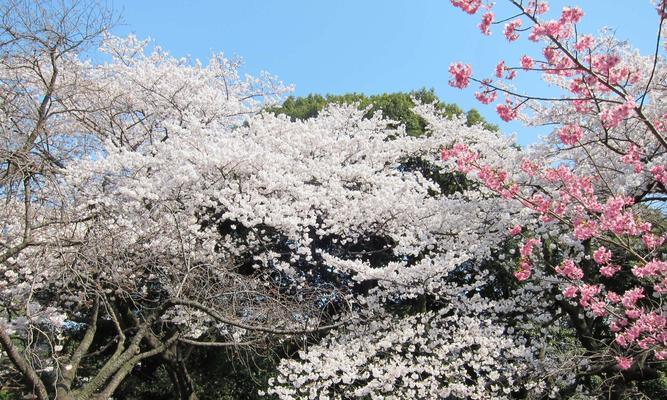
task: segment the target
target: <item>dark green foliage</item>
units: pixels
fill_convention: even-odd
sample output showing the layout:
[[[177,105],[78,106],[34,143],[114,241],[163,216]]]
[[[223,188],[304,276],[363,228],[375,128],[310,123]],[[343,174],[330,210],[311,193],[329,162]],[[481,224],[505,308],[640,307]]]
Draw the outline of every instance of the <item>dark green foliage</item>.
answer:
[[[477,110],[472,109],[465,113],[457,105],[441,102],[433,90],[421,89],[416,91],[367,96],[363,94],[355,93],[340,95],[325,95],[313,94],[303,97],[289,97],[282,106],[269,109],[270,112],[288,115],[294,120],[299,119],[303,120],[317,116],[319,112],[329,104],[348,104],[357,103],[360,109],[370,108],[368,112],[369,117],[379,110],[381,110],[385,118],[399,122],[405,125],[408,134],[418,136],[426,133],[426,122],[411,110],[415,105],[413,98],[423,103],[435,103],[437,108],[448,116],[459,116],[465,114],[468,126],[482,123],[485,128],[494,131],[498,129],[495,125],[487,123]]]

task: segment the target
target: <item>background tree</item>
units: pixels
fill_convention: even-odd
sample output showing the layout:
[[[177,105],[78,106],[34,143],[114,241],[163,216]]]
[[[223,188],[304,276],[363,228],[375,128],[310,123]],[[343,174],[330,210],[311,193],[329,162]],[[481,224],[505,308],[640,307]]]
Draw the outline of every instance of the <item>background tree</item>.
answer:
[[[464,115],[469,126],[481,123],[489,130],[497,130],[497,127],[485,121],[476,109],[472,109],[465,113],[456,104],[450,104],[440,101],[433,90],[422,89],[410,92],[404,92],[376,95],[367,95],[356,93],[337,95],[325,95],[313,94],[303,97],[288,97],[279,107],[269,108],[270,111],[287,115],[294,119],[306,119],[316,117],[322,109],[331,104],[357,104],[360,109],[366,110],[369,117],[379,110],[386,119],[399,122],[404,126],[410,135],[418,136],[426,133],[427,122],[412,110],[416,102],[428,104],[435,103],[438,110],[451,117]]]

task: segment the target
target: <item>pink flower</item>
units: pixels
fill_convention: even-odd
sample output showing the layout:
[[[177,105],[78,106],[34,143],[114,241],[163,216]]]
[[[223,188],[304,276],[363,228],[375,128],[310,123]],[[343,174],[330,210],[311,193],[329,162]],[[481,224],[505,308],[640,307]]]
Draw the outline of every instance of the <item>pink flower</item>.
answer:
[[[441,158],[443,161],[447,161],[452,156],[452,152],[448,149],[447,148],[443,148],[441,151]]]
[[[610,278],[620,271],[621,267],[617,265],[612,264],[608,264],[603,267],[600,268],[600,273],[604,276]]]
[[[640,161],[641,159],[641,151],[636,145],[632,144],[627,152],[621,159],[624,163],[633,165],[635,173],[638,173],[642,171],[643,167]]]
[[[580,37],[575,45],[575,49],[580,52],[590,49],[595,45],[595,40],[593,36],[589,35],[584,35]]]
[[[483,34],[486,35],[491,35],[490,26],[492,24],[494,17],[494,13],[490,12],[486,12],[482,17],[482,21],[478,26]]]
[[[574,106],[576,111],[583,114],[583,113],[587,113],[591,111],[593,109],[592,102],[588,100],[573,100],[572,102]]]
[[[514,275],[518,281],[524,281],[528,279],[531,275],[531,274],[530,270],[519,270],[514,273]]]
[[[661,261],[657,259],[653,259],[653,260],[647,263],[643,266],[635,266],[632,270],[633,275],[639,278],[651,277],[655,277],[661,275],[667,275],[667,262]]]
[[[582,17],[583,17],[584,13],[580,8],[576,7],[572,8],[568,7],[565,7],[562,12],[561,16],[560,21],[563,24],[567,23],[571,23],[575,24],[579,22]]]
[[[593,257],[596,263],[601,264],[606,264],[610,262],[612,255],[611,251],[607,250],[604,246],[601,246],[594,252]]]
[[[469,81],[472,74],[472,69],[470,65],[459,63],[454,64],[450,64],[449,71],[453,79],[449,81],[450,86],[456,87],[460,89],[466,88],[469,84]]]
[[[596,222],[592,220],[579,220],[575,223],[574,236],[579,240],[586,240],[592,237],[597,235],[599,232],[598,226]]]
[[[658,283],[653,286],[653,290],[657,293],[661,295],[667,293],[667,277]]]
[[[539,165],[530,161],[530,160],[526,158],[521,161],[520,168],[521,170],[530,176],[535,176],[539,170]]]
[[[505,181],[507,178],[507,173],[504,171],[498,171],[491,167],[485,165],[478,171],[477,175],[480,180],[489,188],[497,192],[500,192],[504,185]]]
[[[456,143],[451,150],[443,150],[442,157],[443,155],[443,161],[455,156],[458,171],[466,174],[470,172],[474,167],[474,162],[479,158],[479,154],[473,151],[470,151],[466,145],[462,143]]]
[[[523,55],[520,60],[521,67],[525,70],[527,70],[533,68],[534,64],[534,60],[530,57],[526,55]]]
[[[579,287],[581,297],[579,303],[583,307],[589,307],[594,296],[600,292],[601,288],[599,285],[590,285],[584,284]]]
[[[652,167],[650,171],[658,182],[662,183],[663,185],[667,185],[667,171],[665,167],[661,165],[657,165],[653,167]]]
[[[618,55],[614,54],[605,54],[603,55],[596,55],[592,57],[592,66],[595,71],[601,74],[605,75],[609,75],[612,73],[612,69],[618,65],[621,61],[621,59]],[[598,87],[598,89],[603,89],[602,87]]]
[[[578,292],[578,288],[577,287],[573,285],[568,285],[562,292],[563,296],[570,299],[576,297]]]
[[[577,280],[582,279],[584,275],[582,270],[577,266],[576,266],[572,260],[566,258],[560,266],[556,267],[556,272],[570,279]]]
[[[667,236],[667,235],[663,236],[659,236],[651,234],[652,233],[648,233],[644,235],[643,234],[642,239],[646,247],[650,250],[654,250],[661,246],[664,242]]]
[[[627,119],[630,116],[636,105],[634,100],[630,100],[625,103],[619,105],[605,110],[600,113],[600,117],[603,124],[606,128],[613,128],[619,126],[623,120]]]
[[[515,197],[519,191],[519,188],[517,184],[513,184],[508,187],[503,188],[500,192],[502,198],[505,199],[511,199]]]
[[[530,262],[526,259],[522,259],[519,264],[519,268],[514,274],[518,281],[524,281],[528,279],[531,275],[532,266]]]
[[[459,8],[465,12],[472,15],[476,13],[481,5],[481,0],[451,0],[452,5]]]
[[[495,75],[497,78],[501,78],[503,77],[503,73],[505,69],[505,64],[504,60],[502,60],[496,65],[495,70]]]
[[[583,135],[583,131],[581,127],[576,125],[566,125],[558,130],[557,132],[559,139],[565,144],[571,146],[576,144],[580,140]]]
[[[513,227],[509,229],[509,233],[511,236],[515,236],[520,234],[522,231],[522,227],[518,224]]]
[[[516,29],[520,28],[522,25],[522,20],[520,19],[516,19],[504,25],[504,34],[508,41],[511,41],[509,42],[516,40],[519,36],[517,32],[516,34]]]
[[[628,369],[632,366],[633,362],[633,358],[629,357],[616,356],[616,360],[618,368],[622,370],[626,370]]]
[[[530,199],[528,205],[531,208],[543,214],[547,214],[552,203],[540,193],[535,193]]]
[[[608,291],[610,292],[607,292],[606,297],[610,302],[614,303],[618,303],[621,301],[621,297],[616,293],[612,291]]]
[[[533,251],[534,247],[541,244],[540,240],[536,238],[530,238],[524,243],[520,249],[520,252],[521,256],[526,258],[531,256]]]
[[[637,319],[641,316],[642,312],[640,310],[632,308],[633,309],[626,309],[625,311],[625,315],[630,319]]]
[[[623,305],[627,308],[633,308],[638,300],[645,297],[643,288],[639,287],[640,288],[636,288],[626,291],[623,296],[622,301]]]
[[[516,118],[517,114],[517,112],[516,108],[512,107],[510,103],[510,105],[506,104],[499,104],[496,106],[496,110],[501,119],[507,122],[508,122]]]
[[[570,24],[565,24],[560,21],[547,21],[534,26],[528,38],[532,41],[537,41],[544,37],[552,37],[563,40],[569,38],[572,34],[572,28]]]
[[[602,301],[593,301],[590,306],[590,308],[594,315],[598,316],[599,317],[603,317],[607,315],[608,313],[606,309],[606,303]]]
[[[618,196],[609,198],[602,209],[603,213],[600,219],[602,224],[602,228],[613,232],[617,234],[626,234],[635,236],[649,232],[651,228],[651,223],[639,223],[630,211],[624,211],[625,206],[632,205],[635,201],[629,197]]]
[[[494,102],[498,96],[498,91],[497,93],[495,89],[486,88],[483,91],[479,92],[475,92],[475,97],[480,103],[485,104],[489,104]]]
[[[549,11],[549,6],[547,2],[545,1],[541,1],[531,0],[528,5],[527,10],[531,13],[535,13],[533,14],[537,15],[543,14]]]
[[[610,330],[615,333],[620,332],[624,327],[628,325],[628,321],[626,319],[622,318],[612,321],[610,325]],[[616,337],[616,341],[620,344],[619,339],[620,335]]]

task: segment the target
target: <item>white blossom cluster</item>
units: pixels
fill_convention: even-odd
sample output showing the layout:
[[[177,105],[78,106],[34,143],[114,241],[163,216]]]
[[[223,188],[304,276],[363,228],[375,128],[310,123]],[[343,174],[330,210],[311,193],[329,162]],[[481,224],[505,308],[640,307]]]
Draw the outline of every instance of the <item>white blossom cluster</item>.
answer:
[[[160,321],[178,326],[184,338],[197,339],[213,336],[235,342],[244,341],[258,326],[277,330],[314,329],[325,323],[317,303],[327,296],[339,295],[348,306],[331,318],[349,323],[324,335],[322,341],[301,352],[299,360],[284,360],[270,390],[281,398],[509,398],[520,392],[542,393],[549,389],[539,378],[558,361],[541,355],[548,346],[550,313],[540,294],[553,288],[553,283],[535,283],[493,298],[483,292],[504,290],[496,275],[511,273],[513,259],[501,260],[509,227],[528,224],[531,216],[479,186],[444,194],[437,183],[404,166],[409,158],[420,158],[439,166],[441,148],[465,139],[491,163],[513,170],[523,154],[507,138],[477,126],[467,127],[462,120],[445,118],[427,104],[416,109],[432,127],[428,135],[413,138],[377,113],[370,118],[354,105],[330,106],[316,118],[300,121],[257,111],[287,90],[270,77],[240,79],[236,63],[216,54],[207,66],[173,58],[159,48],[146,55],[143,41],[108,37],[102,47],[112,60],[97,66],[73,58],[63,60],[58,117],[52,122],[54,154],[61,158],[60,166],[41,178],[34,196],[8,196],[2,207],[4,247],[27,245],[0,266],[0,298],[7,307],[18,311],[33,303],[55,326],[85,314],[97,298],[152,305],[148,312],[168,304],[167,300],[202,304],[207,310],[180,303],[161,314]],[[391,306],[412,301],[432,301],[434,309],[392,314]],[[372,237],[382,241],[384,247],[367,251],[361,246]],[[2,321],[14,332],[20,332],[26,320]],[[340,280],[334,284],[319,276],[324,270]],[[7,137],[3,151],[10,152],[15,147]],[[359,288],[366,284],[373,288],[366,294]],[[34,200],[27,212],[22,205]],[[499,264],[482,269],[484,262]]]

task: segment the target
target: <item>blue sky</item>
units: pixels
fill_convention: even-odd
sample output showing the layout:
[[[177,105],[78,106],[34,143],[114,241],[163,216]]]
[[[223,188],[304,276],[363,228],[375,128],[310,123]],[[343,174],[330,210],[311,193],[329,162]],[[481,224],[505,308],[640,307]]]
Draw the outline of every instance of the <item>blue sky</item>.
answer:
[[[188,56],[205,60],[213,52],[223,51],[229,56],[240,56],[245,60],[244,72],[252,74],[265,70],[294,85],[296,95],[359,92],[370,94],[411,90],[423,87],[434,88],[442,100],[459,104],[463,109],[476,108],[489,120],[500,125],[505,133],[517,132],[519,142],[524,145],[535,142],[538,136],[549,132],[539,128],[524,128],[518,123],[504,123],[497,118],[493,107],[480,104],[473,99],[474,87],[462,91],[448,86],[448,65],[459,60],[471,63],[477,76],[490,76],[499,58],[516,65],[521,54],[537,54],[538,48],[523,40],[509,44],[502,35],[502,26],[496,26],[492,37],[483,37],[476,28],[480,16],[469,16],[451,6],[449,0],[280,0],[194,0],[186,1],[164,0],[113,0],[112,5],[121,13],[123,23],[113,31],[117,34],[133,33],[142,38],[150,37],[160,46],[176,56]],[[589,0],[571,1],[551,0],[552,13],[559,13],[563,6],[579,4],[586,13],[579,32],[597,33],[604,25],[614,28],[618,38],[630,40],[644,54],[650,53],[655,45],[657,15],[649,0]],[[537,79],[519,81],[537,90],[546,90]],[[497,17],[510,16],[508,8],[497,7]]]

